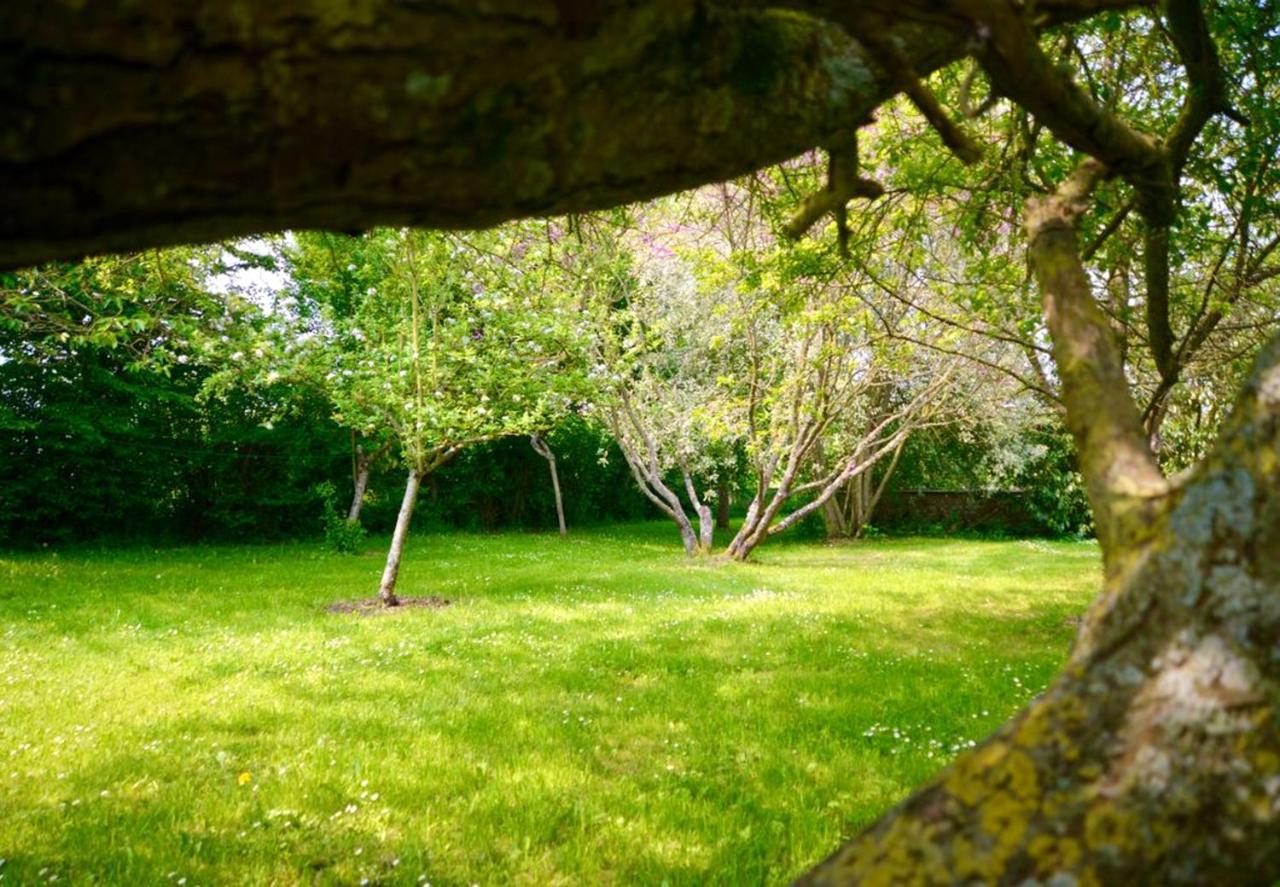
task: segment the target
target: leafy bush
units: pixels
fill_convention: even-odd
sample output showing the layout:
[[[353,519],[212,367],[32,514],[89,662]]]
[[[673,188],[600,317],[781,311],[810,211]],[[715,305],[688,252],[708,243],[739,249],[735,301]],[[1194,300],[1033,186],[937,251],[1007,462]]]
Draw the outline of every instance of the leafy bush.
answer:
[[[341,514],[336,503],[337,490],[333,482],[325,481],[316,485],[313,489],[322,502],[322,522],[324,534],[324,544],[328,549],[341,554],[355,554],[359,552],[366,535],[365,528],[357,521],[351,521]]]
[[[1069,434],[1063,428],[1044,432],[1041,438],[1042,449],[1037,458],[1029,461],[1023,466],[1015,479],[1017,486],[1024,490],[1026,505],[1050,535],[1083,538],[1091,536],[1094,530],[1092,515],[1087,499],[1083,479],[1077,470],[1075,450]]]

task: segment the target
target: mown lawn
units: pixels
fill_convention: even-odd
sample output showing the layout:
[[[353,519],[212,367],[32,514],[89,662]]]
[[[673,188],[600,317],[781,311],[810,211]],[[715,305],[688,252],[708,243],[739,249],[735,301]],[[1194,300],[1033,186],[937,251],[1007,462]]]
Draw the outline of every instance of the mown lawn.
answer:
[[[412,539],[401,578],[403,594],[448,596],[454,606],[371,617],[328,614],[325,604],[371,593],[382,562],[377,539],[358,558],[330,555],[311,545],[65,551],[0,555],[0,883],[223,884],[682,884],[785,883],[940,767],[961,747],[984,735],[1044,686],[1069,649],[1072,616],[1081,613],[1101,581],[1096,547],[1082,543],[893,540],[835,547],[795,543],[762,548],[756,565],[686,564],[671,528],[655,524],[579,533],[566,542],[537,535],[435,535]]]

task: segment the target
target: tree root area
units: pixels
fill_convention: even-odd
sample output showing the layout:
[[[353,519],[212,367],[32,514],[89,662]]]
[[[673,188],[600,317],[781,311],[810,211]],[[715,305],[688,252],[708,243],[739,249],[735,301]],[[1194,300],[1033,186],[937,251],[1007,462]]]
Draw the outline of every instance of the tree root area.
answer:
[[[334,602],[326,607],[327,613],[352,614],[362,616],[375,616],[405,611],[412,609],[441,609],[451,605],[452,601],[436,596],[424,597],[399,597],[397,605],[389,606],[382,600],[376,597],[372,598]]]

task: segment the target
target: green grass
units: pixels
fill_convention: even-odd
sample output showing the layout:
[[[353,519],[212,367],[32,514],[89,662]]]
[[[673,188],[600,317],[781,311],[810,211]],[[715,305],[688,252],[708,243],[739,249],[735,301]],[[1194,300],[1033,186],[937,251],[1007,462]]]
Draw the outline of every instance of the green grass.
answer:
[[[834,547],[796,543],[764,547],[754,565],[686,563],[670,526],[652,524],[556,537],[443,535],[413,538],[403,567],[402,594],[444,594],[455,606],[373,617],[328,614],[324,605],[372,592],[383,554],[372,541],[360,557],[330,556],[313,545],[65,551],[0,557],[0,883],[237,884],[415,884],[424,876],[433,884],[781,883],[798,874],[1042,689],[1065,655],[1073,633],[1066,620],[1083,609],[1101,582],[1096,547],[1078,543],[895,540]]]

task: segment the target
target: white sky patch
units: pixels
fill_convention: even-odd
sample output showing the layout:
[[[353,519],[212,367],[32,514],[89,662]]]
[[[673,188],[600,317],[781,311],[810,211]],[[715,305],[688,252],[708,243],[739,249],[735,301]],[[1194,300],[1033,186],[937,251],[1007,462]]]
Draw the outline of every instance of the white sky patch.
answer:
[[[256,305],[265,313],[271,314],[279,312],[281,297],[287,292],[290,280],[288,273],[278,266],[275,271],[256,267],[239,267],[228,272],[210,277],[207,284],[213,293],[239,295]],[[278,252],[270,241],[260,238],[251,238],[236,242],[236,250],[261,256],[270,256]],[[241,264],[233,254],[224,251],[224,258],[229,265]],[[284,235],[287,244],[293,245],[293,234],[289,232]]]

